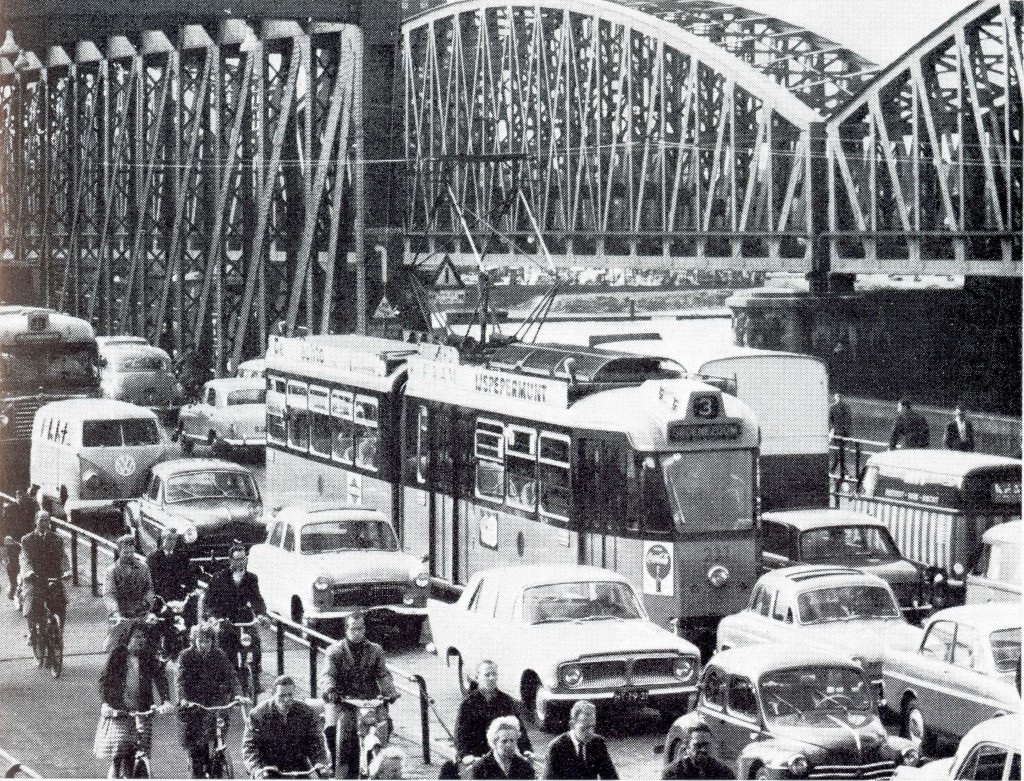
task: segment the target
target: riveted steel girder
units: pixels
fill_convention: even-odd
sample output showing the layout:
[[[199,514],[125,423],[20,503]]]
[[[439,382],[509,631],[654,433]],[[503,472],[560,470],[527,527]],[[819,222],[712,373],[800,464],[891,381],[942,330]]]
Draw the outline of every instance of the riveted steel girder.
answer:
[[[477,245],[493,225],[523,248],[533,237],[528,213],[512,195],[521,187],[555,262],[571,264],[577,255],[594,255],[609,262],[626,258],[631,265],[673,265],[685,258],[694,266],[812,269],[814,220],[812,186],[825,180],[813,171],[824,120],[817,111],[761,70],[671,21],[603,0],[581,5],[562,0],[527,5],[489,0],[465,0],[440,7],[406,21],[403,27],[407,155],[412,161],[408,222],[409,251],[471,253],[454,200],[480,229]]]
[[[978,0],[963,10],[885,70],[828,122],[830,252],[833,271],[1021,276],[1022,270],[1022,146],[1022,3],[1018,0]]]

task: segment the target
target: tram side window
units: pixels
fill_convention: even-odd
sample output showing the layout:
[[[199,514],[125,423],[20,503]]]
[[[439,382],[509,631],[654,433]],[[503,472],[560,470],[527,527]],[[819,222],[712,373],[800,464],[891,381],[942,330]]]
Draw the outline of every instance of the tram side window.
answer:
[[[309,435],[309,418],[306,406],[308,402],[307,389],[305,384],[289,382],[287,388],[288,414],[287,418],[288,434],[288,443],[291,448],[304,451],[308,449]]]
[[[353,418],[353,395],[349,392],[334,390],[331,397],[332,453],[333,460],[349,464],[353,462],[355,436]]]
[[[537,502],[536,459],[536,432],[519,426],[509,426],[506,431],[506,450],[507,502],[513,506],[532,511],[536,509]]]
[[[269,391],[272,395],[268,396],[267,411],[267,438],[270,442],[285,444],[287,439],[285,420],[281,407],[285,398],[286,390],[286,384],[283,379],[271,376],[268,380]]]
[[[369,470],[376,471],[378,467],[379,433],[379,407],[378,400],[367,396],[356,396],[354,414],[355,420],[356,444],[355,459],[356,466]]]
[[[309,418],[310,440],[310,452],[325,457],[330,457],[332,450],[332,440],[331,421],[329,415],[329,393],[327,389],[311,386],[309,390]]]
[[[476,496],[501,502],[504,497],[505,478],[504,457],[504,428],[501,423],[494,421],[478,420],[474,439],[474,454],[477,460],[476,469]]]
[[[542,432],[539,439],[539,460],[540,506],[542,514],[568,521],[571,498],[570,448],[569,438],[563,435]]]

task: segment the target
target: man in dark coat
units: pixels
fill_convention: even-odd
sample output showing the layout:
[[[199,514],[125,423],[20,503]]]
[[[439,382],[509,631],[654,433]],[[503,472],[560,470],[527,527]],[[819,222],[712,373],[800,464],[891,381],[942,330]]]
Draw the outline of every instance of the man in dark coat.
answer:
[[[477,667],[477,679],[478,687],[467,696],[460,705],[455,727],[455,743],[457,760],[461,761],[465,756],[480,757],[490,750],[487,734],[490,725],[499,717],[515,717],[519,725],[519,750],[523,753],[532,752],[532,746],[513,699],[497,687],[498,667],[492,660],[482,660]]]
[[[975,447],[973,424],[966,417],[965,411],[961,405],[956,406],[954,420],[947,424],[944,436],[944,445],[947,449],[968,452],[973,452]]]
[[[106,570],[103,588],[103,597],[111,623],[109,627],[105,649],[108,651],[118,644],[124,642],[123,635],[133,624],[127,619],[138,619],[149,613],[153,604],[153,595],[152,581],[148,567],[136,554],[136,541],[133,535],[125,534],[118,538],[118,555],[116,561]]]
[[[287,773],[317,768],[321,778],[326,776],[328,758],[319,716],[307,703],[295,700],[293,679],[288,676],[280,676],[274,681],[272,698],[265,701],[252,710],[247,720],[242,743],[243,760],[248,773],[255,778],[274,777],[273,768]]]
[[[930,435],[927,420],[913,409],[908,399],[902,399],[898,402],[897,414],[892,432],[889,441],[889,450],[895,449],[899,446],[906,448],[929,448]]]
[[[581,701],[574,704],[570,714],[570,729],[552,741],[549,747],[544,775],[545,779],[619,779],[603,738],[595,733],[596,719],[596,707],[591,702]]]
[[[265,623],[266,605],[259,588],[258,577],[247,570],[247,552],[243,545],[234,545],[229,552],[229,565],[227,569],[220,570],[211,577],[204,601],[204,616],[236,623],[247,623],[257,619]],[[219,628],[218,644],[234,665],[239,649],[239,629],[223,623]],[[261,692],[260,680],[262,651],[259,631],[251,633],[252,643],[249,650],[253,674],[253,686],[256,693]]]
[[[192,645],[183,650],[177,661],[176,683],[181,731],[181,744],[189,753],[193,778],[203,778],[210,769],[209,743],[216,727],[216,714],[189,705],[194,703],[208,707],[223,705],[241,697],[241,687],[233,666],[225,654],[216,645],[216,631],[210,624],[200,624],[192,628]],[[228,718],[229,712],[224,712],[224,719]]]
[[[493,720],[487,730],[486,736],[490,749],[471,765],[469,775],[470,779],[534,779],[536,775],[532,763],[520,755],[518,748],[521,726],[519,720],[514,716],[504,716]]]
[[[840,476],[845,476],[845,453],[846,445],[845,440],[851,436],[852,426],[852,414],[849,406],[845,401],[841,393],[835,393],[828,414],[829,432],[832,439],[832,456],[829,470],[834,473],[838,470]]]
[[[731,769],[710,755],[711,733],[706,725],[698,724],[690,731],[687,748],[684,754],[663,769],[662,779],[735,779],[735,774]]]
[[[356,729],[359,714],[357,708],[341,701],[345,698],[363,700],[382,698],[385,702],[377,710],[377,734],[382,745],[387,745],[390,734],[390,720],[387,704],[395,701],[398,697],[391,674],[386,665],[383,649],[380,645],[366,639],[365,616],[357,610],[346,618],[346,637],[328,647],[320,685],[325,703],[336,706],[337,725],[326,727],[327,740],[333,755],[336,740],[340,740],[342,744],[337,763],[346,765],[334,777],[357,778],[359,767],[359,751]]]

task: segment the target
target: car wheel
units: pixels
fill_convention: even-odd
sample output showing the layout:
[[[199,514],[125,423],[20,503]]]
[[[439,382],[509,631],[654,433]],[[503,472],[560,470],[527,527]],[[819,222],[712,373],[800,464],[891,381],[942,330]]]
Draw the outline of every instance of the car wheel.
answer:
[[[917,750],[922,754],[928,753],[932,747],[933,742],[926,726],[923,714],[920,709],[916,698],[910,698],[903,707],[902,730],[903,736],[910,740]]]
[[[758,779],[767,779],[771,778],[770,774],[765,766],[760,766],[757,770],[753,778]]]

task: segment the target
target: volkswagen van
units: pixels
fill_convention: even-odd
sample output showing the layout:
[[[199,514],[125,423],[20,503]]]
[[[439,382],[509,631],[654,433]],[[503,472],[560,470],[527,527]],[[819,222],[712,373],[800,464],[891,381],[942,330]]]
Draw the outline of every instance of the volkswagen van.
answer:
[[[40,500],[44,508],[75,523],[101,521],[108,518],[121,518],[118,501],[140,497],[152,466],[168,456],[169,443],[161,431],[156,414],[145,408],[113,399],[77,399],[53,402],[40,408],[34,417],[30,462],[30,480],[40,486]]]

